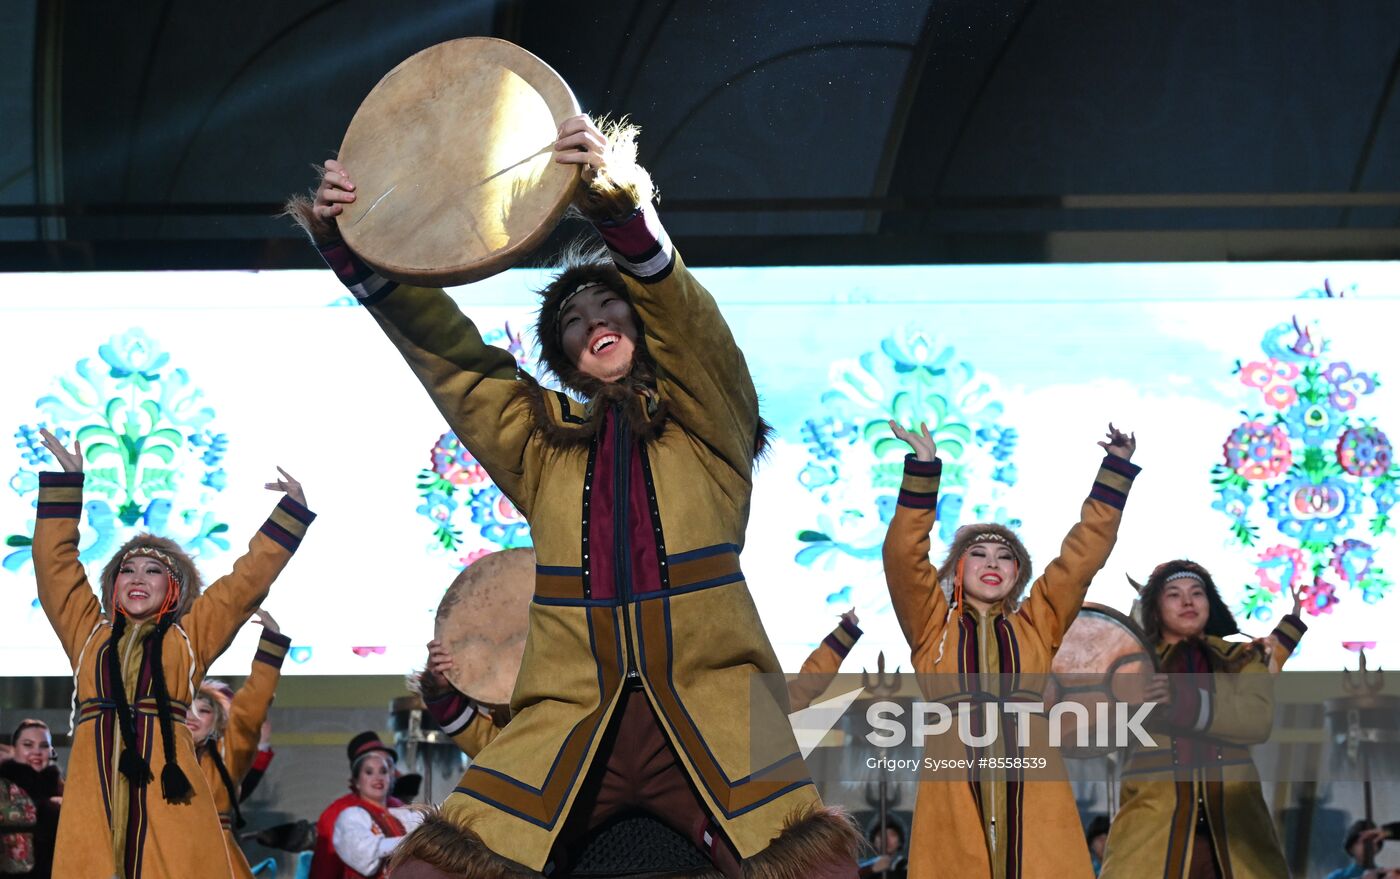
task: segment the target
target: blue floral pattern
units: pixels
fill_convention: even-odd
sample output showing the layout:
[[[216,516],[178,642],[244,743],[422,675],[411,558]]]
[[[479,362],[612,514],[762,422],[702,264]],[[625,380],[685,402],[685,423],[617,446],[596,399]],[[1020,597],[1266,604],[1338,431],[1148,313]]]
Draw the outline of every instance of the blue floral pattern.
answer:
[[[226,486],[227,476],[221,465],[231,440],[209,427],[216,414],[185,370],[171,367],[171,356],[141,328],[133,328],[97,346],[97,361],[86,357],[75,363],[74,374],[56,376],[57,391],[38,398],[34,423],[19,425],[15,437],[21,463],[8,483],[12,491],[37,503],[38,472],[56,467],[53,457],[39,442],[39,428],[50,428],[62,442],[80,441],[85,461],[87,498],[83,512],[85,532],[79,560],[94,565],[137,531],[147,531],[173,540],[196,558],[207,558],[228,549],[227,526],[209,507]],[[32,521],[23,530],[9,535],[4,542],[11,550],[0,563],[13,572],[31,563]]]

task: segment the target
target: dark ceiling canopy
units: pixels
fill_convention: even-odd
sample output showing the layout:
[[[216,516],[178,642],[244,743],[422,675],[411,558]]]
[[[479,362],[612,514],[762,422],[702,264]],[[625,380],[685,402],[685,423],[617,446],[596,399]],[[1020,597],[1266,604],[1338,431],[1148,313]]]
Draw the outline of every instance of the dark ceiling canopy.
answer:
[[[235,4],[210,0],[14,0],[18,13],[0,29],[6,75],[0,99],[8,142],[0,145],[0,269],[301,266],[315,260],[286,221],[273,216],[284,197],[312,182],[311,164],[331,156],[361,99],[384,72],[415,51],[457,36],[492,35],[518,42],[559,70],[592,114],[629,115],[643,127],[642,157],[659,184],[666,222],[694,264],[754,264],[1400,257],[1400,5],[1390,0],[1279,3],[1275,0],[1177,0],[1150,4],[1087,0],[992,0],[856,4],[705,0],[622,0],[581,6],[548,0],[248,0]]]

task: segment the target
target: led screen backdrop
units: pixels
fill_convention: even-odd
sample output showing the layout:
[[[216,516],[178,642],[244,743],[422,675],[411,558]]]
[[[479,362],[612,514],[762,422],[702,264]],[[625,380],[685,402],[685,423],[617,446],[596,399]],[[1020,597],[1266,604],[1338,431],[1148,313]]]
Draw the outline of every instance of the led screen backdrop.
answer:
[[[1134,596],[1126,575],[1143,580],[1157,562],[1186,555],[1210,567],[1249,634],[1264,635],[1291,604],[1289,585],[1307,586],[1309,633],[1290,668],[1330,669],[1355,662],[1346,644],[1377,642],[1371,654],[1384,665],[1400,662],[1400,600],[1391,595],[1400,557],[1392,515],[1400,490],[1388,435],[1400,437],[1400,273],[1394,263],[709,269],[697,273],[720,301],[752,367],[777,442],[759,471],[743,565],[780,657],[793,670],[850,606],[866,630],[846,669],[909,663],[885,590],[878,557],[905,451],[884,425],[889,416],[934,427],[946,465],[934,557],[959,523],[996,519],[1020,529],[1039,568],[1052,559],[1091,484],[1108,420],[1137,432],[1141,465],[1117,548],[1088,597],[1127,610]],[[0,297],[0,419],[14,439],[0,464],[0,675],[67,674],[67,665],[36,601],[29,547],[39,472],[49,464],[36,435],[40,424],[84,438],[90,460],[81,554],[94,576],[120,542],[142,528],[172,537],[197,557],[207,580],[225,572],[276,499],[261,487],[279,464],[301,479],[320,518],[266,605],[294,640],[290,673],[399,674],[422,662],[437,599],[462,567],[495,548],[529,545],[529,529],[455,439],[380,331],[325,272],[4,275]],[[489,338],[535,369],[531,324],[540,272],[517,270],[456,293]],[[255,641],[249,629],[215,667],[223,675],[245,670]]]

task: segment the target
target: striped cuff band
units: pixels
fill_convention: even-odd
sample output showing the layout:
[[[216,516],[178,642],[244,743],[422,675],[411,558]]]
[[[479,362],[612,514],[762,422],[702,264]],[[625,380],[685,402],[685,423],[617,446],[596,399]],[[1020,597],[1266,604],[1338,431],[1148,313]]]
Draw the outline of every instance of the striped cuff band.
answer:
[[[318,250],[327,264],[334,272],[343,285],[364,305],[370,305],[386,297],[397,287],[397,283],[381,276],[355,255],[343,242],[338,241],[329,244],[318,246]]]
[[[1280,645],[1291,653],[1306,632],[1308,627],[1304,621],[1290,612],[1283,617],[1273,633]]]
[[[910,454],[905,457],[903,479],[897,501],[898,505],[918,509],[933,509],[936,505],[942,465],[942,459],[936,458],[932,461],[920,461],[914,455]]]
[[[254,661],[263,662],[280,669],[284,661],[292,640],[284,635],[264,628],[255,654]]]
[[[466,728],[476,712],[476,707],[468,697],[455,690],[440,697],[432,699],[425,699],[425,706],[433,718],[447,735],[454,736]]]
[[[1129,490],[1135,477],[1141,471],[1140,467],[1115,455],[1110,454],[1105,456],[1089,496],[1093,500],[1103,502],[1120,510],[1124,508]]]
[[[602,222],[595,224],[610,251],[618,270],[644,282],[661,281],[669,275],[674,265],[675,257],[674,249],[654,210],[642,206],[626,219],[615,222]]]
[[[290,498],[284,496],[259,531],[290,552],[295,552],[304,536],[308,527],[317,515]]]
[[[823,644],[833,650],[837,655],[843,659],[847,656],[850,650],[863,633],[860,627],[843,619],[836,629],[823,640]]]
[[[40,519],[53,518],[80,518],[82,509],[84,472],[51,472],[39,473],[40,487],[36,518]]]

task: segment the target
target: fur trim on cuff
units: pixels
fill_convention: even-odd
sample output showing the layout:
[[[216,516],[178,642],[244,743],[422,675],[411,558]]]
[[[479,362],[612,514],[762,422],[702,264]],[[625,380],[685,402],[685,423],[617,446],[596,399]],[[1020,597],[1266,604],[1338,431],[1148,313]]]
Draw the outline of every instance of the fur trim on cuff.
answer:
[[[593,222],[613,221],[629,215],[639,207],[650,204],[655,194],[654,184],[648,172],[638,164],[636,139],[640,129],[625,118],[616,121],[604,120],[598,126],[608,141],[605,167],[599,170],[592,179],[582,183],[573,203],[580,213]]]
[[[815,806],[803,810],[789,817],[781,834],[764,850],[743,862],[743,876],[747,879],[812,879],[855,875],[855,856],[864,848],[865,842],[856,825],[843,808],[831,806]]]
[[[450,821],[436,808],[425,808],[426,816],[424,823],[408,835],[391,856],[389,867],[396,879],[542,879],[542,875],[491,851],[477,834]]]

